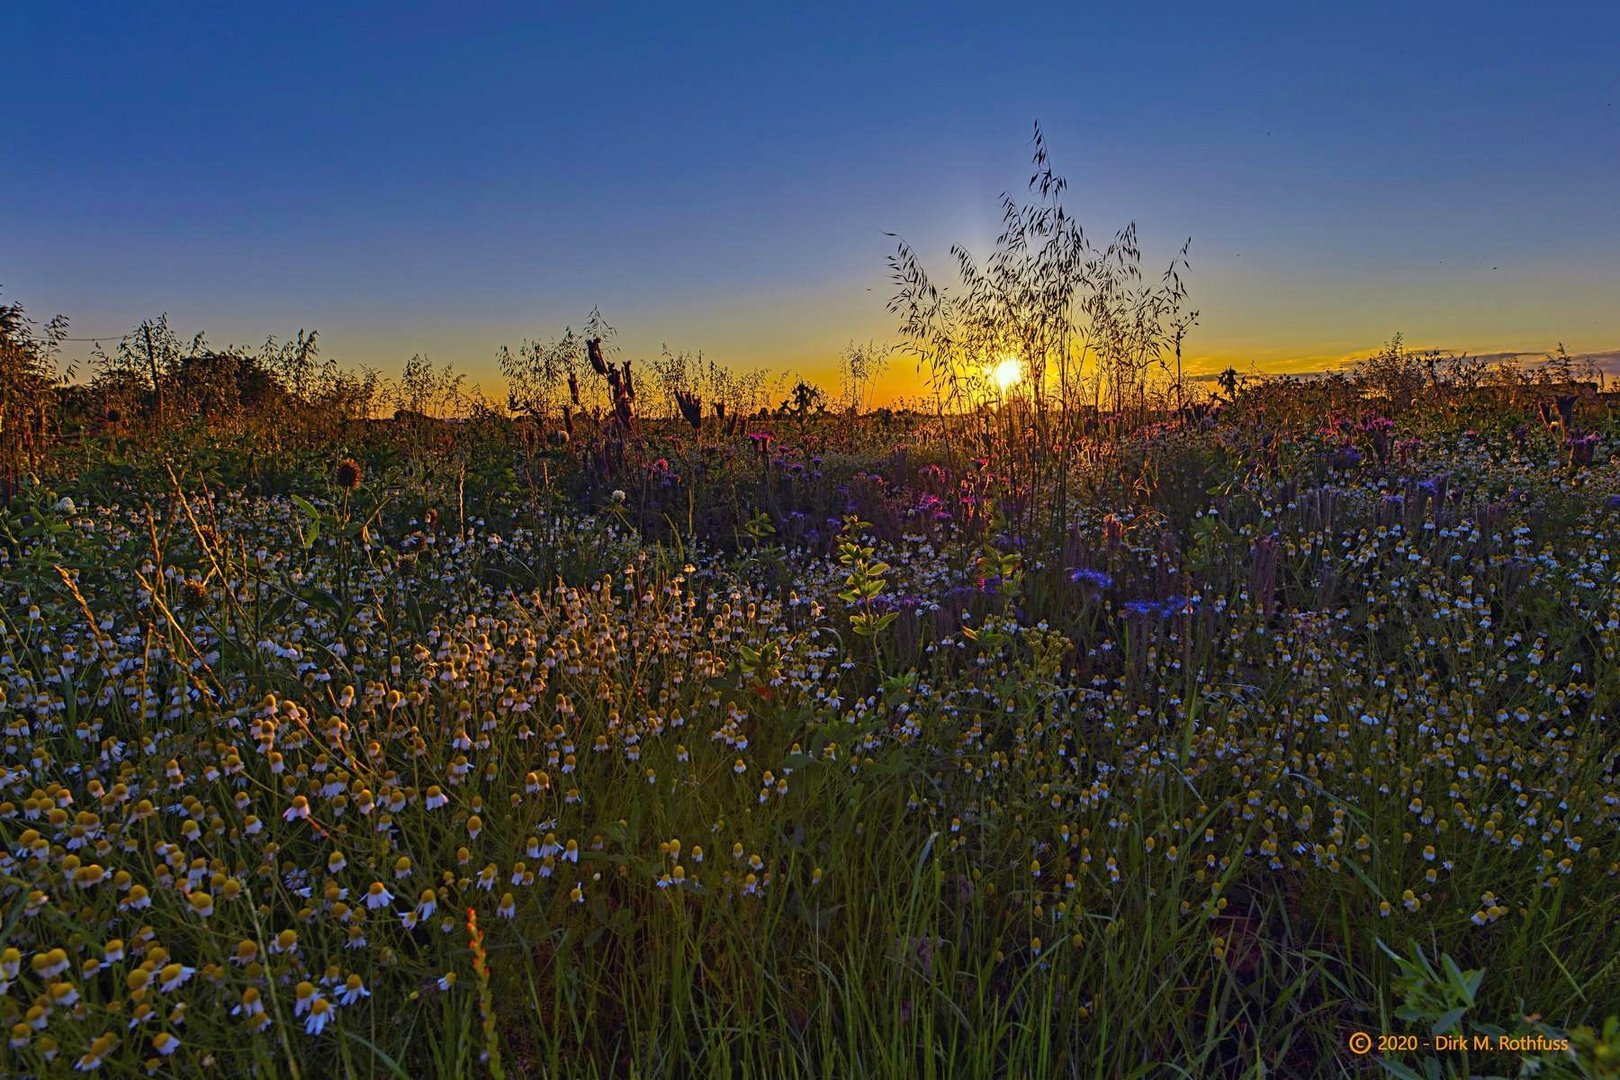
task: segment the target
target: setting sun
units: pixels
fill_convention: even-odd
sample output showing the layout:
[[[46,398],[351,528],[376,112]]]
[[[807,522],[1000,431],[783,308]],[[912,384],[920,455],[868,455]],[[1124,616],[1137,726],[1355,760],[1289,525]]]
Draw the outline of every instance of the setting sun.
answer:
[[[1022,361],[1015,357],[1007,357],[994,366],[991,372],[992,379],[1000,391],[1004,393],[1022,380],[1024,374]]]

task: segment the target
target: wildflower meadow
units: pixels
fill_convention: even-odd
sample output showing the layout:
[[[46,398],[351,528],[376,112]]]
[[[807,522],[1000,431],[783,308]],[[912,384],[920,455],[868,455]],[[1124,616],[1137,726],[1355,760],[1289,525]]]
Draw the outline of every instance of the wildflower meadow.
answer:
[[[935,376],[932,406],[864,408],[861,390],[883,351],[851,347],[843,397],[668,353],[652,363],[619,357],[606,322],[501,354],[507,399],[494,403],[422,360],[395,382],[321,362],[314,337],[218,352],[151,321],[102,354],[91,382],[57,383],[20,308],[5,308],[0,497],[0,1072],[7,1076],[513,1077],[1620,1076],[1620,663],[1620,414],[1601,380],[1557,354],[1533,369],[1409,351],[1398,339],[1359,368],[1320,380],[1193,378],[1179,370],[1185,250],[1160,285],[1137,292],[1133,236],[1094,252],[1047,200],[1008,220],[1009,238],[947,304],[903,245],[892,262],[907,353]]]

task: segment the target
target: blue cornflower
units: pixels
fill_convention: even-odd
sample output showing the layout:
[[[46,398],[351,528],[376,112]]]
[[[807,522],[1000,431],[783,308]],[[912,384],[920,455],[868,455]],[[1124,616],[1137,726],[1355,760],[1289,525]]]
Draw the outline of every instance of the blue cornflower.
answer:
[[[1071,583],[1082,584],[1101,590],[1106,590],[1113,585],[1113,578],[1105,572],[1088,568],[1078,568],[1071,571],[1070,576]]]

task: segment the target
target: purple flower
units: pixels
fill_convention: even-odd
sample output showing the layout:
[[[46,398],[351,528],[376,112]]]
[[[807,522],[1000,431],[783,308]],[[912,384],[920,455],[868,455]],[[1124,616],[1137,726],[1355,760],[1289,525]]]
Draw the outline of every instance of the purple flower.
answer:
[[[1333,452],[1329,459],[1330,466],[1339,469],[1349,469],[1361,464],[1363,457],[1360,451],[1352,447],[1341,447]]]
[[[1102,571],[1088,568],[1078,568],[1071,571],[1070,576],[1071,582],[1088,586],[1100,590],[1105,590],[1113,586],[1113,580],[1110,575]]]

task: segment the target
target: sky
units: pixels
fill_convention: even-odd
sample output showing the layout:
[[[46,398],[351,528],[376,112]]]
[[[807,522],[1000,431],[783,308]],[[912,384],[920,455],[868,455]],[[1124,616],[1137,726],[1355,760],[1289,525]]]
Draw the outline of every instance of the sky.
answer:
[[[599,306],[626,358],[690,349],[741,368],[788,370],[831,384],[846,344],[897,340],[886,258],[903,235],[942,284],[951,281],[950,244],[988,254],[998,229],[1000,193],[1025,194],[1033,123],[1041,123],[1071,210],[1098,240],[1136,220],[1154,273],[1191,237],[1190,304],[1203,314],[1185,343],[1190,370],[1320,370],[1403,332],[1409,344],[1480,352],[1620,350],[1620,13],[1602,4],[1196,4],[612,4],[116,5],[23,1],[7,6],[8,51],[0,78],[8,131],[0,161],[0,300],[72,319],[72,337],[115,336],[163,311],[179,332],[242,345],[316,328],[327,355],[392,371],[420,352],[498,391],[496,348],[559,335]],[[916,391],[915,365],[896,360],[878,390],[883,398]]]

